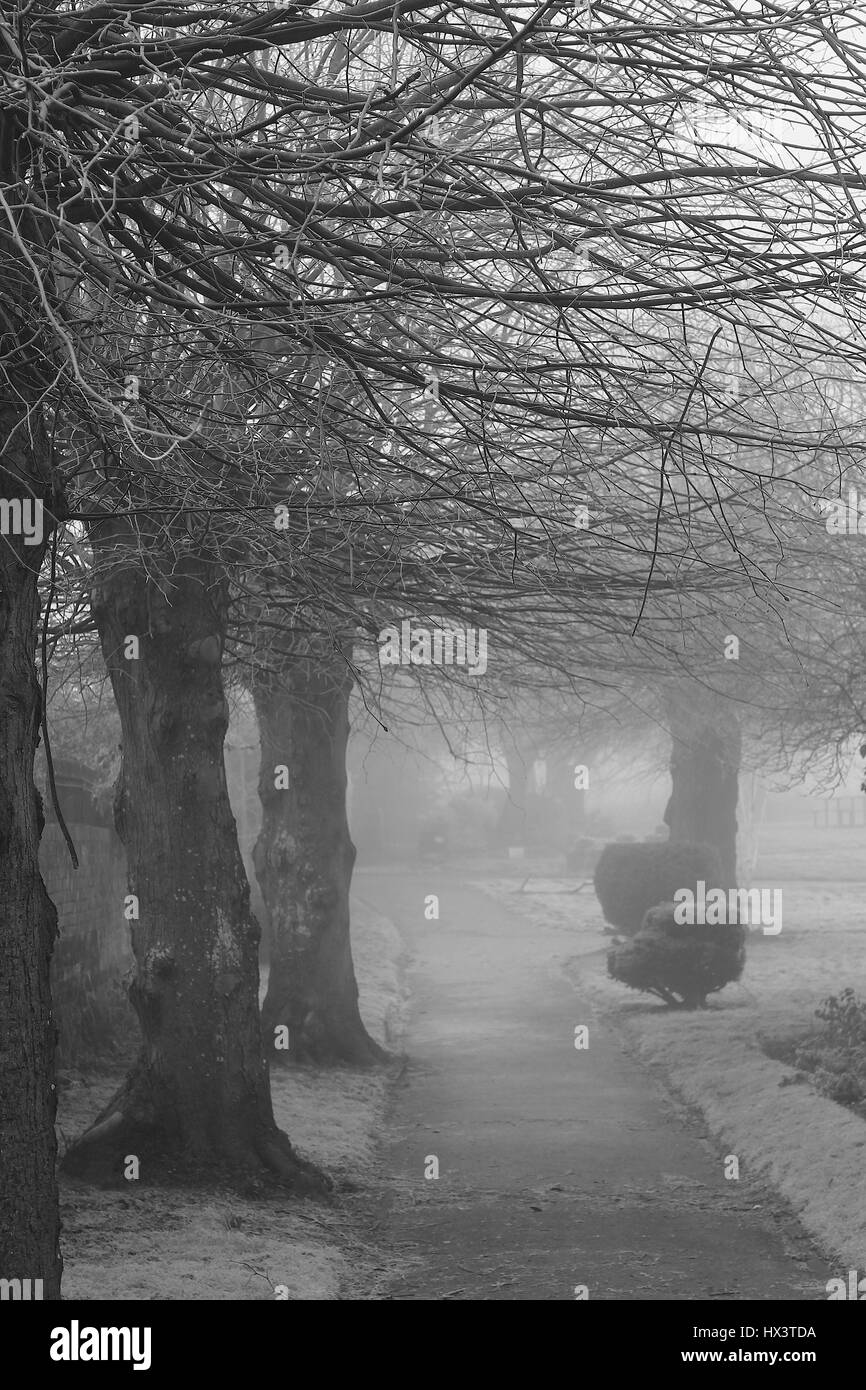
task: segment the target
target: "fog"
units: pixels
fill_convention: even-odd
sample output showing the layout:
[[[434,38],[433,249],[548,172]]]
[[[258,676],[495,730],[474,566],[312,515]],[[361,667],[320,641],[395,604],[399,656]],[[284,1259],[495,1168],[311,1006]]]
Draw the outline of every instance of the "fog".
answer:
[[[251,1346],[275,1361],[287,1344],[284,1323],[226,1324],[217,1305],[260,1302],[539,1301],[653,1306],[580,1318],[578,1344],[620,1371],[704,1361],[829,1364],[845,1337],[816,1304],[866,1298],[866,959],[860,947],[866,857],[866,485],[863,470],[866,387],[866,0],[648,0],[432,5],[423,0],[188,6],[11,0],[0,14],[0,1303],[47,1305],[24,1348],[41,1370],[108,1362],[150,1374],[249,1371]]]

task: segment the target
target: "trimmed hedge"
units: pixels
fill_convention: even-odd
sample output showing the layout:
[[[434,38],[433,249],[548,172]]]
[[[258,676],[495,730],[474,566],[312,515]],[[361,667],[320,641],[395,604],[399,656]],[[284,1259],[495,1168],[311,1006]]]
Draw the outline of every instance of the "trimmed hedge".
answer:
[[[665,902],[649,910],[633,940],[611,950],[608,956],[608,973],[615,979],[635,989],[655,994],[669,1004],[687,1008],[703,1007],[708,995],[739,979],[745,964],[745,929],[740,925],[677,924],[674,918],[674,902]]]
[[[722,882],[722,866],[717,852],[709,846],[685,844],[634,844],[614,843],[605,847],[596,866],[593,881],[605,920],[629,936],[637,933],[648,910],[663,902],[672,901],[677,890],[687,888],[696,893],[698,880],[703,880],[708,889],[728,886]]]

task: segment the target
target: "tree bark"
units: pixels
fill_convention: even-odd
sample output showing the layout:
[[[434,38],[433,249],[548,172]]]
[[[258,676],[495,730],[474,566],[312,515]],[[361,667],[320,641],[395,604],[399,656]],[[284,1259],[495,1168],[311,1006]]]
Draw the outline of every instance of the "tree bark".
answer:
[[[5,534],[0,541],[0,1278],[42,1281],[42,1298],[59,1300],[62,1266],[59,1248],[60,1225],[56,1176],[56,1091],[54,1065],[57,1032],[52,1011],[49,965],[57,930],[57,915],[39,872],[38,852],[43,820],[32,772],[41,719],[41,695],[34,664],[39,622],[38,576],[52,519],[45,510],[42,542],[26,546],[22,535]],[[0,408],[0,497],[6,500],[38,498],[56,512],[48,443],[38,409],[28,410],[24,404]],[[20,383],[9,382],[9,345],[2,335],[0,349],[5,365],[0,377],[0,394],[8,400],[22,400]],[[16,272],[0,256],[7,294]]]
[[[349,894],[355,855],[346,813],[346,757],[352,675],[344,656],[298,637],[269,650],[267,667],[257,667],[252,684],[261,742],[260,793],[263,825],[253,853],[256,874],[269,915],[270,972],[263,1014],[265,1045],[273,1060],[368,1065],[387,1059],[387,1053],[369,1036],[361,1018],[351,947]]]
[[[129,993],[144,1035],[140,1055],[125,1084],[66,1158],[68,1169],[108,1181],[122,1180],[127,1155],[137,1155],[142,1179],[236,1176],[247,1183],[273,1176],[302,1191],[322,1187],[323,1179],[297,1155],[274,1121],[258,1011],[258,925],[249,908],[249,891],[227,793],[223,748],[229,718],[220,669],[226,630],[227,598],[224,575],[210,559],[186,550],[159,576],[148,539],[147,572],[139,556],[137,537],[121,530],[123,523],[100,523],[92,536],[101,571],[91,600],[123,727],[123,763],[114,801],[117,829],[127,849],[130,893],[137,899],[138,920],[131,920],[136,976]],[[128,659],[128,636],[138,636],[138,658]]]
[[[57,1033],[52,1010],[49,971],[58,918],[40,876],[38,853],[43,820],[32,771],[42,715],[41,694],[34,667],[39,625],[38,577],[50,532],[65,510],[43,417],[42,392],[48,392],[58,373],[45,338],[41,295],[51,288],[45,279],[39,286],[19,243],[35,244],[25,179],[28,146],[19,118],[11,110],[0,113],[0,182],[6,194],[6,213],[0,227],[0,280],[3,290],[0,318],[0,497],[10,505],[8,526],[0,541],[0,1279],[41,1280],[41,1297],[51,1301],[60,1299],[62,1264],[59,1248],[60,1221],[56,1175],[56,1089],[54,1069]],[[8,83],[15,45],[7,43],[0,64]],[[31,535],[13,531],[25,518],[31,525]],[[12,509],[17,504],[23,512],[15,519]]]
[[[708,844],[719,852],[726,884],[737,886],[737,860],[736,856],[738,783],[741,752],[741,734],[735,714],[717,702],[710,710],[702,696],[690,703],[686,693],[669,697],[668,708],[672,740],[671,763],[672,792],[665,815],[672,841]]]

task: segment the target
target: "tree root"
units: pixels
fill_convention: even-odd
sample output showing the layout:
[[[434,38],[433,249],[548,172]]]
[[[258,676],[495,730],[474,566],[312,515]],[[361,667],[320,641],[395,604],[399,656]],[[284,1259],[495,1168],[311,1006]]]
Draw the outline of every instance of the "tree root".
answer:
[[[301,1026],[288,1025],[291,1048],[279,1051],[273,1047],[274,1028],[282,1021],[277,1015],[289,1016],[287,1006],[280,1010],[269,1009],[266,1001],[263,1040],[273,1068],[290,1067],[295,1064],[324,1067],[347,1066],[366,1069],[381,1065],[388,1065],[394,1060],[391,1054],[371,1037],[360,1018],[349,1022],[333,1022],[328,1018],[311,1012]]]
[[[201,1134],[184,1132],[165,1114],[157,1114],[151,1101],[142,1099],[147,1089],[130,1080],[86,1132],[67,1149],[60,1167],[68,1176],[107,1188],[116,1188],[136,1179],[148,1185],[230,1187],[246,1193],[259,1193],[273,1187],[302,1196],[325,1197],[334,1188],[330,1177],[295,1152],[287,1136],[268,1118],[244,1124],[218,1121],[208,1128],[203,1122]]]

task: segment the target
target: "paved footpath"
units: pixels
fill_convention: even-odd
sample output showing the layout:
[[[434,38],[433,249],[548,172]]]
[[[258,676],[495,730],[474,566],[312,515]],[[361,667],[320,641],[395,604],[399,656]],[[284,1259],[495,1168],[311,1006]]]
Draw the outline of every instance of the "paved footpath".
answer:
[[[561,930],[536,928],[479,890],[434,875],[367,870],[356,876],[356,894],[399,926],[410,958],[411,1018],[404,1048],[409,1061],[395,1092],[381,1156],[387,1194],[370,1214],[371,1236],[407,1263],[404,1274],[377,1296],[397,1300],[572,1300],[577,1286],[585,1285],[591,1300],[826,1300],[825,1283],[834,1273],[814,1251],[799,1224],[765,1188],[723,1179],[723,1153],[624,1049],[615,1031],[593,1012],[558,968],[569,947]],[[424,921],[424,897],[439,891],[440,920]],[[590,1025],[589,1050],[574,1049],[574,1028]],[[425,1179],[425,1161],[438,1157],[439,1178]]]

